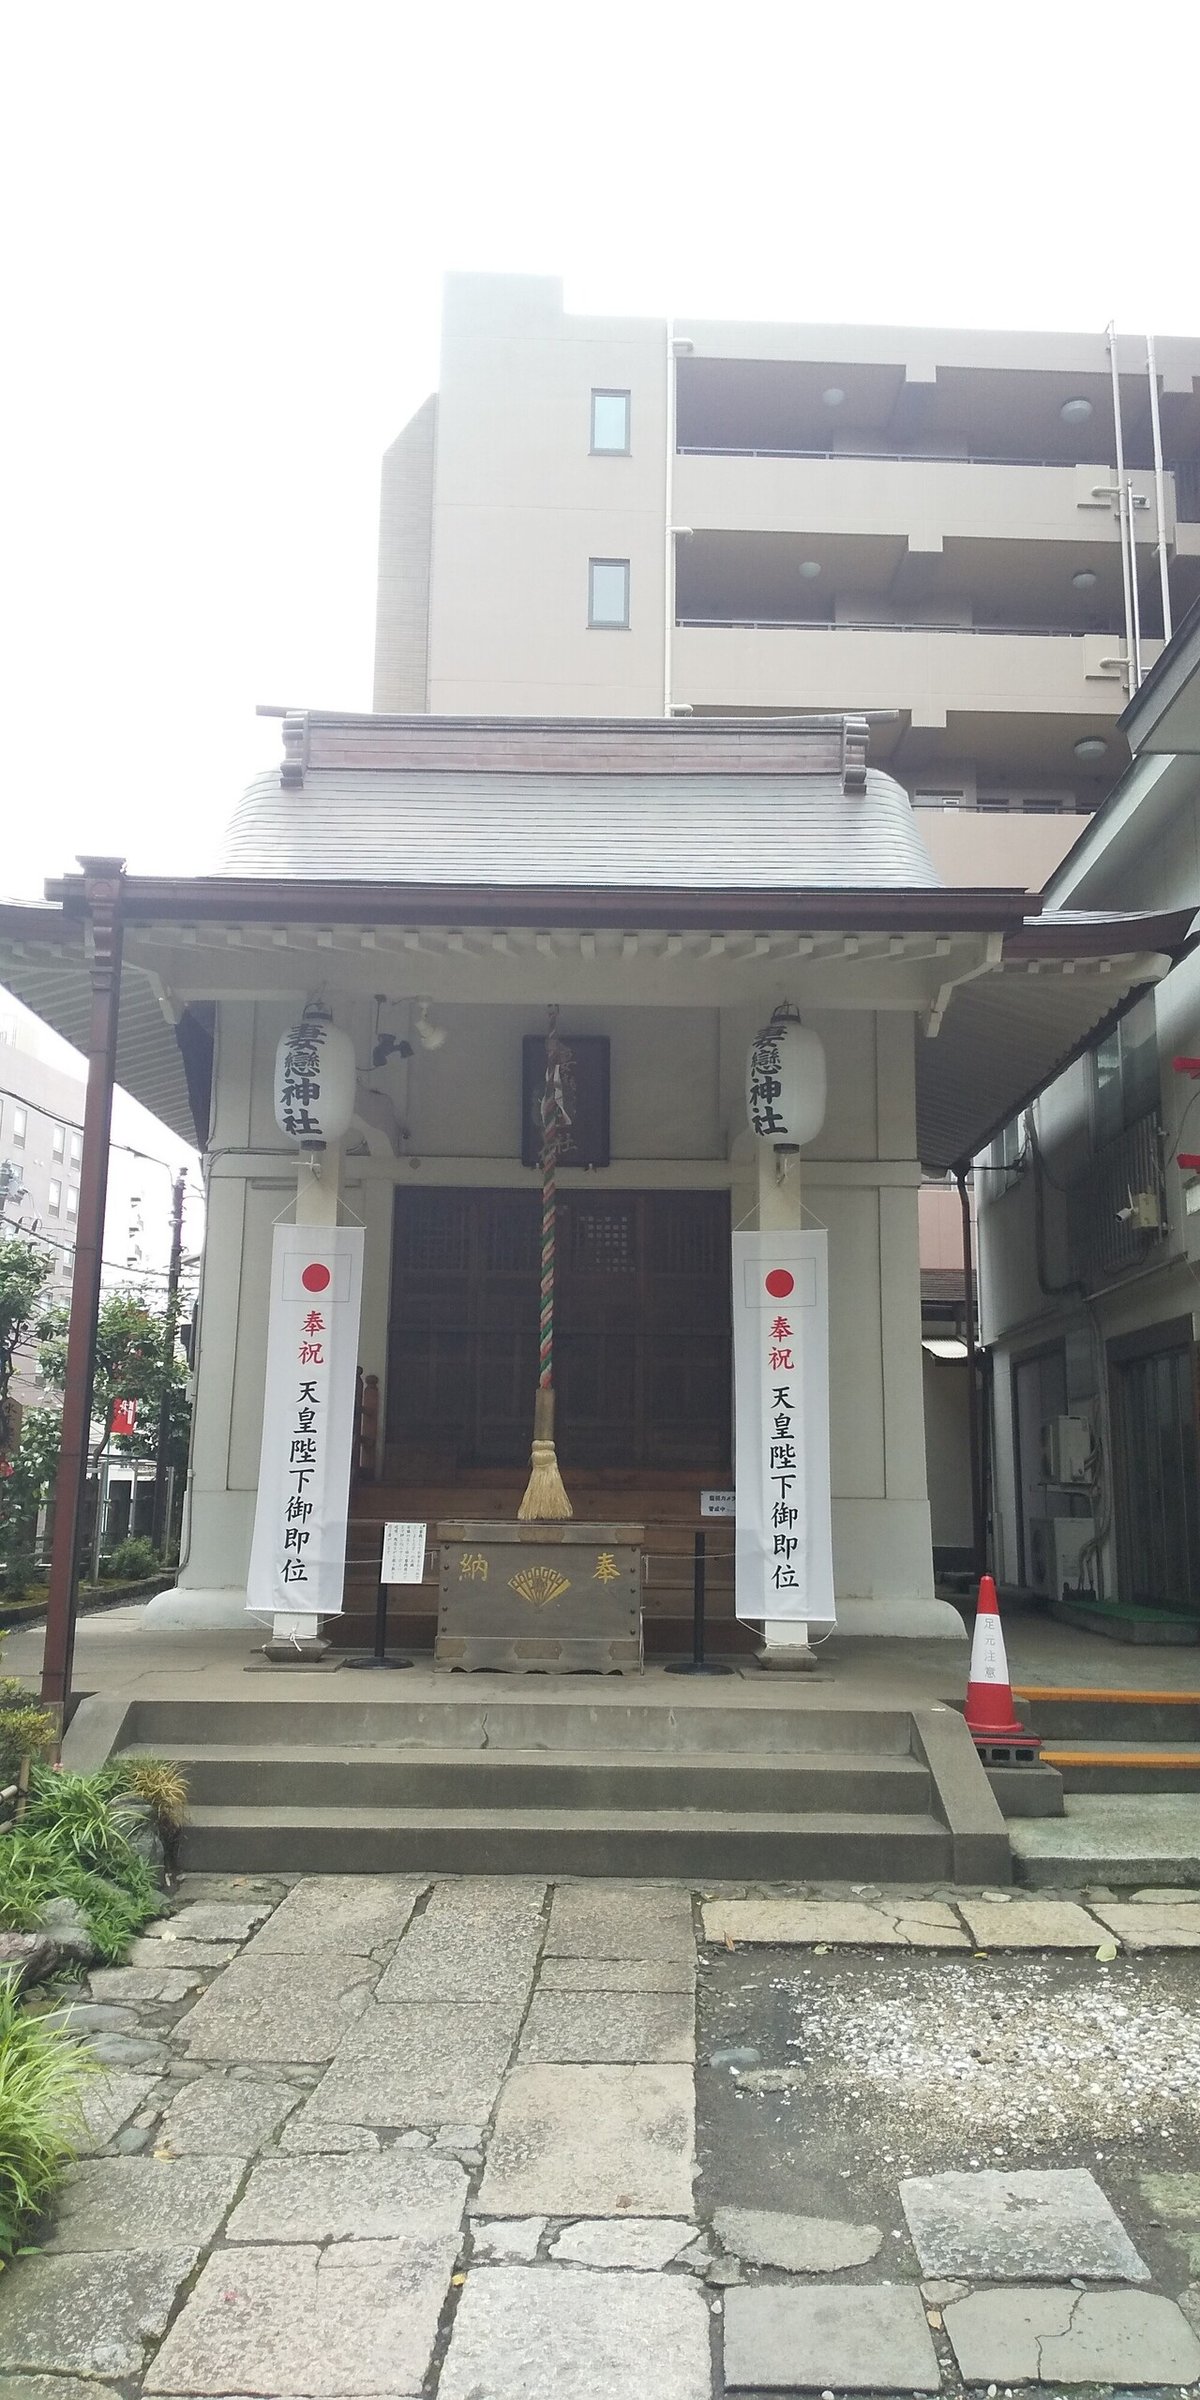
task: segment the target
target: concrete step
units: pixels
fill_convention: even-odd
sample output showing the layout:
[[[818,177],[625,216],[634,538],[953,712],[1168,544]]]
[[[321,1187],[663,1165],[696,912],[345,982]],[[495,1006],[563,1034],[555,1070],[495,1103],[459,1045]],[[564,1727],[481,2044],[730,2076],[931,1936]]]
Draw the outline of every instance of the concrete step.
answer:
[[[1200,1743],[1172,1744],[1165,1742],[1095,1740],[1047,1743],[1041,1753],[1042,1761],[1059,1771],[1065,1792],[1145,1793],[1200,1790]]]
[[[170,1753],[185,1775],[193,1803],[231,1808],[240,1804],[302,1808],[336,1807],[352,1790],[357,1807],[516,1810],[712,1811],[785,1817],[810,1811],[924,1815],[932,1805],[929,1769],[912,1757],[870,1759],[857,1752],[813,1752],[789,1759],[777,1754],[680,1752],[664,1755],[613,1751],[421,1750],[391,1741],[365,1747],[275,1742],[254,1748],[217,1744],[174,1744]]]
[[[413,1679],[406,1675],[370,1677],[338,1673],[321,1677],[320,1696],[262,1691],[266,1676],[247,1675],[248,1692],[235,1698],[133,1696],[122,1720],[121,1745],[172,1751],[181,1746],[220,1745],[249,1750],[279,1745],[312,1744],[359,1751],[395,1743],[411,1750],[636,1754],[735,1754],[788,1759],[822,1753],[853,1753],[871,1760],[911,1756],[913,1716],[908,1708],[826,1704],[810,1686],[787,1705],[774,1701],[768,1680],[747,1684],[736,1678],[700,1687],[681,1679],[678,1700],[647,1696],[621,1678],[575,1677],[566,1691],[563,1678],[445,1677],[443,1684],[408,1697]],[[373,1696],[382,1681],[388,1696]]]
[[[1164,1744],[1176,1750],[1200,1737],[1200,1691],[1093,1687],[1051,1687],[1027,1685],[1013,1688],[1019,1715],[1047,1742],[1071,1746],[1102,1741],[1106,1746],[1119,1743]]]
[[[193,1809],[183,1838],[183,1866],[189,1871],[324,1873],[416,1872],[726,1878],[901,1881],[949,1878],[953,1871],[953,1836],[926,1814],[852,1814],[833,1811],[745,1818],[724,1811],[529,1809],[200,1806]]]

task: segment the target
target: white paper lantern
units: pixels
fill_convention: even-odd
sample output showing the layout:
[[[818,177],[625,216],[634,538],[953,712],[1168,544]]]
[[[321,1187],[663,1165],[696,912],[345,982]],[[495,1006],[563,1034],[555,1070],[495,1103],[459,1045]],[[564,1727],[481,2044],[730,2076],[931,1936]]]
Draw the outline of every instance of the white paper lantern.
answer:
[[[355,1109],[357,1073],[353,1045],[348,1035],[334,1025],[325,1009],[308,1008],[301,1022],[284,1033],[277,1047],[274,1080],[274,1114],[280,1130],[304,1147],[323,1147],[340,1140],[349,1129]]]
[[[794,1151],[813,1140],[823,1127],[826,1105],[826,1061],[822,1040],[789,1009],[782,1007],[756,1036],[750,1050],[747,1075],[747,1107],[750,1126],[755,1136],[782,1152]]]

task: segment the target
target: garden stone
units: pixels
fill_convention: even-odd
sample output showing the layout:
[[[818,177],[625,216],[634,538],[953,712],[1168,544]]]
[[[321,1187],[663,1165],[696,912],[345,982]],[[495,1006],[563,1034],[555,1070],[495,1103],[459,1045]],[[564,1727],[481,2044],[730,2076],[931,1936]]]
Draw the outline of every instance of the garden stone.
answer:
[[[122,2378],[140,2375],[145,2361],[145,2345],[162,2336],[180,2288],[193,2271],[198,2255],[195,2249],[171,2248],[120,2255],[37,2256],[20,2262],[20,2273],[5,2278],[4,2305],[0,2313],[0,2370],[50,2372]]]
[[[866,2264],[879,2253],[883,2240],[882,2230],[875,2226],[757,2209],[717,2208],[713,2227],[726,2249],[747,2262],[796,2274],[830,2273]]]
[[[40,1912],[40,1929],[52,1937],[58,1952],[60,1967],[75,1964],[87,1968],[96,1960],[99,1954],[85,1916],[77,1903],[68,1899],[52,1899],[43,1905]]]
[[[134,2124],[123,2128],[116,2137],[113,2146],[115,2152],[121,2155],[135,2155],[145,2151],[149,2142],[149,2130]]]
[[[53,2222],[44,2245],[46,2252],[146,2251],[173,2241],[205,2246],[213,2239],[233,2201],[245,2167],[238,2159],[120,2157],[88,2162],[72,2173],[60,2192]]]
[[[120,1795],[110,1803],[110,1814],[132,1849],[145,1865],[160,1891],[167,1889],[169,1880],[165,1845],[153,1810],[150,1804],[131,1795]]]
[[[293,2243],[356,2240],[424,2240],[441,2235],[457,2237],[467,2191],[467,2177],[455,2163],[431,2153],[414,2154],[393,2148],[369,2158],[271,2158],[253,2168],[244,2194],[225,2228],[228,2243]]]
[[[117,2071],[99,2076],[85,2086],[80,2096],[80,2107],[86,2134],[75,2145],[81,2157],[103,2150],[112,2142],[119,2130],[158,2088],[157,2079],[146,2073],[126,2073]]]
[[[62,1954],[57,1943],[46,1932],[25,1932],[3,1931],[0,1935],[0,1973],[8,1972],[14,1975],[17,1990],[45,1982],[57,1969]]]
[[[101,2034],[91,2045],[94,2057],[103,2065],[118,2067],[143,2067],[163,2071],[171,2066],[170,2053],[161,2042],[147,2037],[117,2032]]]
[[[128,1964],[133,1967],[177,1971],[197,1969],[211,1970],[226,1966],[237,1953],[237,1944],[230,1942],[206,1942],[177,1940],[168,1927],[141,1936],[130,1945]]]
[[[423,2389],[456,2254],[455,2237],[423,2242],[343,2242],[321,2252],[313,2245],[248,2247],[210,2259],[144,2380],[145,2395],[270,2395],[303,2393],[313,2400],[358,2400],[358,2395],[416,2395]]]
[[[286,2083],[252,2081],[219,2075],[199,2076],[177,2093],[163,2120],[158,2143],[176,2155],[225,2155],[248,2159],[275,2137],[287,2114],[299,2104],[299,2092]]]
[[[46,2013],[40,2020],[45,2024],[68,2032],[76,2036],[101,2032],[131,2030],[139,2025],[139,2016],[135,2008],[70,2001]]]
[[[172,1960],[169,1968],[151,1970],[124,1966],[102,1970],[93,1969],[88,1983],[95,2001],[143,2005],[150,2003],[174,2004],[183,2000],[205,1980],[199,1970],[177,1971]]]
[[[624,2400],[652,2389],[656,2400],[709,2400],[711,2373],[708,2309],[695,2285],[683,2278],[617,2272],[601,2276],[571,2267],[484,2266],[467,2275],[439,2384],[439,2400],[547,2400]]]
[[[1003,2291],[979,2292],[948,2307],[944,2323],[964,2380],[1040,2381],[1049,2384],[1187,2385],[1200,2374],[1200,2342],[1175,2303],[1157,2295],[1131,2291],[1079,2292],[1075,2288],[1013,2287]]]

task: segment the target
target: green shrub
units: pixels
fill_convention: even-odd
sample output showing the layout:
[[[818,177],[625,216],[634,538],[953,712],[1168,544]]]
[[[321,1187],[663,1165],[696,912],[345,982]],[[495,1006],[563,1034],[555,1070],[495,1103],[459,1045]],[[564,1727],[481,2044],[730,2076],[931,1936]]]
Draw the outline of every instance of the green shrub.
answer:
[[[29,1805],[25,1818],[0,1838],[0,1925],[27,1931],[39,1923],[43,1906],[52,1899],[72,1899],[83,1914],[98,1951],[108,1963],[120,1963],[132,1939],[162,1909],[162,1899],[151,1874],[111,1813],[110,1802],[123,1785],[112,1768],[94,1777],[67,1775],[39,1766],[31,1776]]]
[[[53,1747],[56,1737],[55,1721],[51,1714],[30,1702],[20,1705],[7,1705],[9,1696],[0,1686],[0,1783],[7,1784],[12,1780],[23,1758],[42,1759]],[[14,1690],[22,1693],[19,1684]]]
[[[119,1788],[147,1804],[151,1810],[161,1838],[177,1837],[187,1818],[187,1787],[185,1779],[174,1761],[136,1753],[125,1753],[112,1762],[112,1771],[119,1779]]]
[[[79,2095],[88,2076],[96,2071],[96,2062],[67,2032],[20,2008],[16,1974],[0,1974],[0,2257],[10,2258],[30,2229],[30,2221],[45,2207],[73,2156],[82,2124]]]
[[[3,1590],[5,1597],[11,1600],[20,1600],[26,1598],[32,1585],[39,1580],[40,1573],[35,1554],[31,1551],[13,1551],[6,1558],[3,1571]]]
[[[103,1572],[113,1579],[124,1581],[140,1580],[154,1575],[159,1570],[159,1555],[150,1539],[143,1536],[132,1536],[125,1539],[108,1557]]]

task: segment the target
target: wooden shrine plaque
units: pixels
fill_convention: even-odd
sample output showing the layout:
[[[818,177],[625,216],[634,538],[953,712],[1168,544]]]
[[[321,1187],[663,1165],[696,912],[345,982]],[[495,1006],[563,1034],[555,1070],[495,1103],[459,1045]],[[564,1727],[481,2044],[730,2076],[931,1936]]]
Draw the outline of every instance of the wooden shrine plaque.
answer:
[[[461,1520],[439,1524],[440,1592],[435,1664],[448,1668],[535,1672],[641,1673],[642,1664],[641,1599],[642,1526],[629,1524],[524,1524],[499,1521]]]

